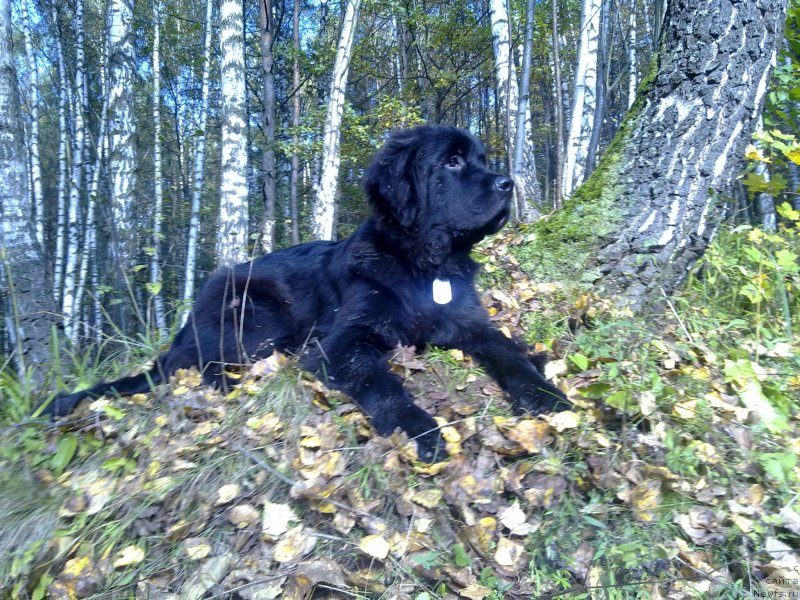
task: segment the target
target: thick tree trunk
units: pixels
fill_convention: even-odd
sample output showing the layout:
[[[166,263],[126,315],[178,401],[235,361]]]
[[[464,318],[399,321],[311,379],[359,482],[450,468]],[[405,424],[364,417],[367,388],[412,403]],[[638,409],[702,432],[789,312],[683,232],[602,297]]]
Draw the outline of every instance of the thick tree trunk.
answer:
[[[45,367],[50,364],[49,345],[51,330],[55,323],[54,305],[45,289],[44,264],[36,238],[31,198],[29,194],[25,150],[16,75],[11,52],[12,34],[10,0],[0,0],[0,295],[6,335],[9,339],[12,359],[20,374],[29,371],[39,380]]]
[[[355,31],[359,8],[360,0],[344,0],[345,10],[334,66],[323,136],[323,150],[321,170],[318,183],[315,188],[315,195],[313,222],[314,235],[317,239],[330,240],[334,237],[335,214],[340,158],[340,132],[345,100],[345,91],[355,35]]]
[[[534,251],[539,260],[532,270],[551,277],[560,273],[594,282],[596,291],[636,310],[645,310],[678,287],[726,214],[721,199],[728,194],[742,165],[744,150],[757,123],[763,103],[772,62],[781,39],[787,0],[674,0],[668,6],[656,69],[642,87],[633,109],[597,170],[559,213],[541,227]]]

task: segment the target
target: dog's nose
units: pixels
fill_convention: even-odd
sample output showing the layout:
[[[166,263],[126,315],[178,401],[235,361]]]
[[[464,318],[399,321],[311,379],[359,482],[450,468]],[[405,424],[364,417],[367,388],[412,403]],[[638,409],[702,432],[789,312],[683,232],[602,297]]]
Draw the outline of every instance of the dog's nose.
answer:
[[[509,192],[514,188],[514,183],[512,179],[504,176],[499,176],[495,181],[495,185],[498,190],[502,192]]]

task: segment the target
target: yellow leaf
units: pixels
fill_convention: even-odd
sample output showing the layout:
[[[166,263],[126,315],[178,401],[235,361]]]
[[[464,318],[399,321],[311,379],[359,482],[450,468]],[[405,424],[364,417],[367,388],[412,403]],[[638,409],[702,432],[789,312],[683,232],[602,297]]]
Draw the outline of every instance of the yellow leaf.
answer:
[[[465,597],[471,600],[482,600],[493,592],[491,589],[473,582],[468,586],[459,591],[459,596]]]
[[[92,562],[90,557],[86,556],[81,557],[77,557],[66,562],[63,572],[64,575],[75,577],[79,576],[91,567]]]
[[[297,517],[290,505],[273,503],[265,501],[264,505],[262,521],[262,534],[268,539],[276,539],[285,533],[289,528],[291,522],[297,521]]]
[[[523,557],[524,551],[524,546],[507,538],[501,536],[498,541],[494,556],[494,560],[501,566],[510,569],[515,570],[519,567]]]
[[[207,537],[198,537],[196,538],[187,538],[183,543],[184,550],[190,560],[200,560],[207,557],[211,554],[212,548]]]
[[[797,165],[800,165],[800,147],[797,147],[790,150],[783,152],[784,156]]]
[[[553,439],[549,434],[550,426],[544,421],[537,419],[522,419],[511,429],[506,434],[507,438],[517,443],[530,453],[537,453],[541,452],[546,444]]]
[[[380,560],[385,560],[388,555],[390,549],[390,545],[382,535],[367,535],[359,542],[359,549],[370,556]]]
[[[215,505],[223,505],[232,501],[241,494],[241,486],[237,484],[225,484],[217,491],[217,497],[215,501]]]
[[[497,520],[493,517],[489,517],[488,516],[480,519],[474,528],[477,535],[477,539],[481,549],[484,551],[488,550],[493,540],[497,527]]]
[[[661,481],[656,479],[651,479],[638,484],[634,488],[631,492],[631,501],[635,517],[640,521],[645,522],[651,522],[656,518],[655,510],[660,506],[661,498]]]
[[[113,563],[113,568],[119,568],[133,566],[143,562],[145,555],[145,551],[141,547],[134,545],[129,545],[118,552]]]
[[[233,507],[230,512],[228,519],[229,521],[239,528],[247,527],[258,520],[260,515],[257,509],[253,506],[249,504],[242,504]]]
[[[415,493],[412,497],[412,501],[426,508],[433,508],[438,504],[441,499],[443,494],[442,490],[434,489],[428,489],[430,490],[425,490]]]
[[[316,537],[306,533],[302,526],[297,526],[291,530],[277,543],[273,549],[273,557],[275,561],[282,563],[291,562],[312,551],[316,543]]]
[[[549,424],[560,433],[567,429],[572,429],[578,427],[579,421],[579,415],[572,411],[563,411],[554,414],[548,418]]]

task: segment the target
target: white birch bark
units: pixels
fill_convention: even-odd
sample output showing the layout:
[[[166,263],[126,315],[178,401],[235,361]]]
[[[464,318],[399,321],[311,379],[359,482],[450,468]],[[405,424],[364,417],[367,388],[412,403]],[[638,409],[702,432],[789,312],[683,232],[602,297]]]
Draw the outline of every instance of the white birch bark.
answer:
[[[109,151],[108,168],[111,196],[111,210],[114,224],[113,233],[114,238],[113,249],[115,264],[119,277],[118,285],[126,282],[135,250],[135,230],[133,210],[135,200],[136,166],[134,107],[132,95],[135,64],[133,37],[133,0],[109,0],[108,11],[108,43],[109,61],[108,84],[108,137]]]
[[[535,220],[535,214],[532,203],[538,203],[542,198],[536,178],[535,164],[530,134],[532,128],[529,105],[526,109],[524,117],[525,126],[522,171],[516,175],[512,170],[515,153],[517,119],[520,99],[519,86],[511,48],[511,27],[506,0],[490,0],[490,15],[497,82],[498,101],[505,134],[505,141],[510,172],[515,176],[515,206],[517,219],[524,221]]]
[[[67,238],[62,303],[64,330],[66,337],[73,343],[77,343],[79,307],[75,302],[75,296],[78,273],[80,234],[80,210],[84,171],[83,161],[85,146],[85,121],[83,112],[85,107],[84,64],[84,12],[83,0],[77,0],[75,18],[76,42],[75,53],[76,59],[75,81],[74,140],[72,151],[72,171],[70,185],[69,205],[67,213]]]
[[[359,10],[360,0],[344,0],[345,11],[335,59],[329,100],[327,108],[323,137],[323,149],[321,170],[318,182],[315,186],[313,214],[313,232],[316,239],[333,240],[336,198],[340,160],[340,131],[345,101],[345,93]]]
[[[262,114],[262,128],[265,139],[262,158],[262,187],[265,213],[262,227],[261,246],[264,253],[268,253],[274,251],[276,218],[275,211],[276,178],[275,141],[275,82],[273,70],[274,63],[273,56],[273,47],[275,23],[273,16],[272,0],[260,0],[259,20],[262,60],[262,75],[263,79],[262,92],[263,109]]]
[[[40,141],[39,128],[39,86],[38,65],[35,59],[32,42],[30,15],[28,8],[28,0],[21,0],[20,5],[22,12],[22,21],[25,50],[30,72],[29,76],[30,90],[30,130],[29,153],[31,169],[31,185],[33,197],[33,210],[36,238],[40,246],[44,248],[44,212],[40,152],[39,145]]]
[[[58,159],[59,171],[57,193],[57,213],[53,283],[53,298],[57,306],[60,306],[63,284],[64,260],[66,249],[66,222],[68,195],[68,159],[67,155],[68,133],[67,115],[68,105],[66,69],[62,44],[57,32],[55,36],[59,76],[59,106],[58,110],[59,132],[59,142]],[[58,13],[53,7],[52,16],[54,23],[58,23]]]
[[[597,61],[601,0],[583,0],[580,36],[569,131],[563,180],[563,194],[568,197],[583,180],[586,170],[587,152],[593,127],[594,107],[596,91]]]
[[[222,120],[222,162],[219,217],[217,236],[216,256],[219,265],[232,264],[245,261],[247,257],[248,225],[247,147],[246,124],[246,101],[244,47],[244,26],[242,0],[222,0],[220,7],[220,28]]]
[[[630,108],[635,100],[637,84],[637,66],[636,47],[637,41],[636,18],[636,0],[631,0],[628,27],[628,69],[629,73],[627,107]]]
[[[0,0],[0,289],[6,290],[3,316],[11,350],[10,357],[22,379],[32,374],[34,381],[41,381],[44,368],[50,364],[48,343],[55,315],[51,298],[45,290],[44,266],[32,219],[32,203],[28,187],[27,165],[16,73],[11,52],[12,29],[10,0]]]
[[[152,93],[154,136],[153,156],[154,176],[154,204],[153,209],[154,215],[152,235],[152,249],[150,269],[150,284],[149,291],[152,296],[155,324],[160,334],[164,335],[166,328],[164,308],[161,292],[162,283],[160,243],[162,236],[163,204],[163,193],[161,147],[161,82],[160,59],[160,40],[161,10],[160,2],[153,2],[153,22],[154,32],[152,60],[153,78],[153,89]]]
[[[196,137],[196,145],[194,159],[191,210],[187,244],[186,263],[182,301],[184,307],[180,322],[184,324],[190,312],[190,306],[194,293],[195,275],[197,256],[197,249],[200,226],[200,214],[205,174],[205,147],[209,93],[209,79],[211,55],[212,24],[213,12],[213,0],[206,0],[206,13],[201,90],[201,103],[198,127],[199,133]]]

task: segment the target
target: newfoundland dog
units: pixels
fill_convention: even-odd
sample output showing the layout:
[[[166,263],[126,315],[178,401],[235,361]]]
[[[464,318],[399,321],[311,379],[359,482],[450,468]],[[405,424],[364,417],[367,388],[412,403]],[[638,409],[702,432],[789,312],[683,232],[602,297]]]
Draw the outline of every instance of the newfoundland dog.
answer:
[[[366,176],[366,193],[374,214],[348,238],[337,242],[319,241],[298,245],[216,272],[199,291],[192,315],[151,371],[55,398],[43,411],[56,415],[68,414],[81,400],[113,392],[125,395],[144,392],[180,368],[199,367],[207,384],[235,384],[234,380],[225,381],[225,364],[244,364],[270,355],[275,350],[299,355],[302,366],[331,386],[348,394],[368,416],[379,435],[389,435],[398,427],[417,441],[420,459],[433,461],[441,444],[436,421],[418,406],[389,367],[386,356],[399,344],[421,348],[426,344],[461,349],[474,357],[511,397],[514,411],[536,413],[567,407],[562,393],[542,377],[540,361],[523,344],[509,339],[490,322],[473,285],[478,266],[469,256],[474,244],[501,229],[509,218],[513,181],[487,168],[485,146],[468,132],[450,126],[424,126],[394,133],[377,155]]]

